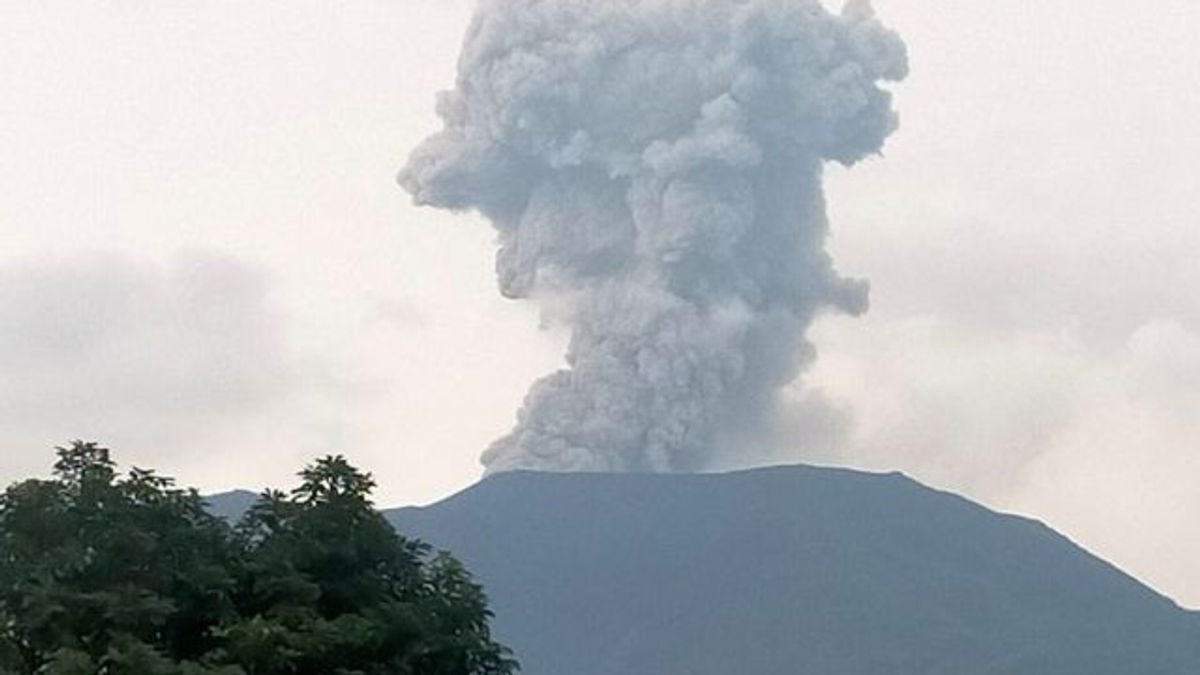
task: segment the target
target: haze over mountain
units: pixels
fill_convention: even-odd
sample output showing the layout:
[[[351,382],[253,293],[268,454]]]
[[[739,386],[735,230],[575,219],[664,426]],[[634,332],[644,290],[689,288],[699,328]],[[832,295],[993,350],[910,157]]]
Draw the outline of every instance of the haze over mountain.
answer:
[[[498,637],[516,650],[528,675],[782,675],[802,672],[826,675],[1077,675],[1185,675],[1200,672],[1200,619],[1038,522],[995,513],[955,495],[931,490],[899,474],[880,475],[806,467],[780,467],[739,473],[698,475],[500,474],[431,507],[394,510],[388,515],[401,531],[454,551],[484,583],[493,602]]]

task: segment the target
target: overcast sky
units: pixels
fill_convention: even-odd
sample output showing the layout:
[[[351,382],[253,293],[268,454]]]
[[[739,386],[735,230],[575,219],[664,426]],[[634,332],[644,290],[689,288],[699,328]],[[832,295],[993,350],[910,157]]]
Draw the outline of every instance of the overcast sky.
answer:
[[[287,484],[301,464],[319,453],[344,452],[377,475],[383,504],[428,503],[477,480],[479,451],[508,429],[527,384],[560,364],[566,336],[541,328],[535,308],[501,299],[494,287],[492,231],[477,218],[416,209],[393,179],[412,147],[437,127],[432,96],[448,86],[471,6],[466,0],[80,3],[0,3],[0,482],[46,470],[53,446],[77,437],[102,440],[125,462],[153,466],[207,490]],[[1037,516],[1188,606],[1200,602],[1200,267],[1199,192],[1200,49],[1194,41],[1200,6],[1192,0],[1160,0],[1151,6],[1116,0],[876,0],[878,11],[909,43],[913,76],[895,90],[903,124],[879,159],[828,175],[834,258],[843,274],[872,280],[872,309],[866,317],[822,319],[814,333],[820,356],[805,382],[792,386],[793,413],[774,450],[779,462],[808,461],[906,473],[998,508]]]

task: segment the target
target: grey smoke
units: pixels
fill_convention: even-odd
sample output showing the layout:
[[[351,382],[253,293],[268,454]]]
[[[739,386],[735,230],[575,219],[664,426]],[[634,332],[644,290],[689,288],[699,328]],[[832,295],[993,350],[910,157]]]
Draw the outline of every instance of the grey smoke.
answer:
[[[501,291],[506,297],[535,299],[555,308],[573,329],[566,367],[532,385],[512,433],[495,442],[482,459],[488,470],[617,471],[681,471],[702,469],[771,428],[779,387],[795,379],[815,354],[804,335],[817,313],[831,308],[857,315],[867,308],[867,284],[839,277],[824,247],[828,230],[821,182],[824,161],[850,165],[878,151],[896,125],[889,92],[879,85],[907,74],[906,47],[876,19],[868,1],[851,0],[838,16],[811,0],[482,0],[464,44],[456,86],[438,99],[444,129],[416,149],[398,179],[420,205],[482,212],[499,232],[497,270]]]

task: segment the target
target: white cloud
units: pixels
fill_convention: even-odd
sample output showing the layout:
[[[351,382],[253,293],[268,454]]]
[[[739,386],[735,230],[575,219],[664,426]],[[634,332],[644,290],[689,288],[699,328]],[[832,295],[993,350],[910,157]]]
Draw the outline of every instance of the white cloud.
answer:
[[[881,470],[901,469],[933,485],[965,493],[994,506],[1043,518],[1094,550],[1189,605],[1200,605],[1200,545],[1193,533],[1200,518],[1200,493],[1195,488],[1200,462],[1200,336],[1177,320],[1153,319],[1136,328],[1116,348],[1088,339],[1068,326],[1057,332],[1020,332],[1009,335],[966,329],[960,323],[927,317],[903,319],[833,320],[820,325],[817,340],[823,352],[811,379],[839,405],[853,411],[853,420],[834,461]]]
[[[4,456],[3,477],[12,478],[47,466],[50,446],[76,438],[96,439],[119,447],[129,461],[177,466],[233,456],[251,447],[252,434],[240,439],[250,425],[295,411],[325,375],[320,364],[299,354],[288,338],[288,320],[271,301],[269,281],[264,271],[235,259],[206,253],[184,255],[165,265],[114,254],[101,254],[0,264],[0,376],[7,385],[0,391],[0,451]]]

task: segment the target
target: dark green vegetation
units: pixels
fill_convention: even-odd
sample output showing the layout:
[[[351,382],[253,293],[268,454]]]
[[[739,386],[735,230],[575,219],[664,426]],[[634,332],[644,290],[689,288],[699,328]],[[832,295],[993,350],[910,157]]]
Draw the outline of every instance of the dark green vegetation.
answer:
[[[487,587],[496,613],[495,634],[520,654],[524,671],[530,675],[1149,675],[1200,675],[1200,616],[1188,612],[1036,521],[998,514],[956,496],[931,490],[905,477],[803,467],[782,467],[722,475],[498,475],[436,505],[388,514],[399,529],[455,551]]]
[[[517,670],[506,649],[490,639],[488,606],[482,590],[448,553],[433,554],[425,544],[399,536],[369,502],[374,482],[337,456],[323,459],[301,472],[302,483],[293,493],[266,492],[234,526],[210,512],[196,491],[176,489],[169,480],[138,468],[120,476],[106,449],[79,442],[60,450],[53,480],[28,480],[10,487],[0,498],[0,673],[18,675],[383,675],[505,675]]]

